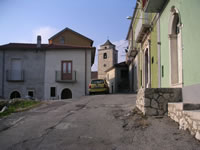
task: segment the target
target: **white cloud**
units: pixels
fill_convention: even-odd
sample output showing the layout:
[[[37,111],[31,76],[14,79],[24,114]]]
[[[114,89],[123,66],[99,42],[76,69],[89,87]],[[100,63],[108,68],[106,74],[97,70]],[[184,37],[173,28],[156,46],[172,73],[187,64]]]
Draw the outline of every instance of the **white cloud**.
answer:
[[[124,40],[119,40],[121,41],[116,41],[112,43],[115,45],[116,45],[116,49],[118,50],[118,63],[125,61],[126,57],[126,55],[125,50],[128,45],[128,42]]]
[[[40,35],[42,36],[42,43],[48,43],[48,39],[52,36],[58,32],[58,29],[50,27],[51,26],[44,26],[46,27],[41,27],[34,30],[33,33],[33,42],[35,43],[37,39],[37,36]]]
[[[118,50],[118,63],[125,61],[126,57],[126,55],[125,50],[128,45],[128,42],[124,40],[120,40],[120,41],[111,42],[115,45],[116,45],[116,49]],[[98,50],[100,46],[101,45],[98,45],[96,50],[95,61],[93,66],[92,67],[92,71],[97,71],[98,69]]]

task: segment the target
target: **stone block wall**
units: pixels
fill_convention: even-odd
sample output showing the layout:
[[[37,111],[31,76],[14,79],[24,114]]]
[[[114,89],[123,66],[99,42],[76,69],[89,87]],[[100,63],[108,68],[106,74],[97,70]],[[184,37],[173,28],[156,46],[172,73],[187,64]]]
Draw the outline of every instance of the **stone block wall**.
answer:
[[[182,100],[182,92],[181,88],[147,88],[145,89],[141,89],[138,91],[136,103],[136,107],[137,107],[142,111],[144,115],[156,116],[161,115],[165,115],[168,111],[168,102],[181,102]]]
[[[188,130],[191,134],[191,135],[195,136],[196,139],[200,140],[200,119],[199,121],[200,117],[199,118],[200,114],[200,110],[199,112],[183,111],[182,109],[179,109],[175,107],[177,105],[169,104],[168,107],[168,116],[173,120],[179,124],[179,129],[186,130]],[[192,118],[190,115],[190,113],[196,113],[194,114],[198,117],[196,118]]]

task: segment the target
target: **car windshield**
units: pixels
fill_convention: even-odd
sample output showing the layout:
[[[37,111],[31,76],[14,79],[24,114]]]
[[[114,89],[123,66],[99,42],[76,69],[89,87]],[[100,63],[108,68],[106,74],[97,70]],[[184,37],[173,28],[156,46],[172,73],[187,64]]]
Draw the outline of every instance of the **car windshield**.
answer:
[[[91,84],[103,84],[104,82],[104,80],[93,80],[92,79]]]

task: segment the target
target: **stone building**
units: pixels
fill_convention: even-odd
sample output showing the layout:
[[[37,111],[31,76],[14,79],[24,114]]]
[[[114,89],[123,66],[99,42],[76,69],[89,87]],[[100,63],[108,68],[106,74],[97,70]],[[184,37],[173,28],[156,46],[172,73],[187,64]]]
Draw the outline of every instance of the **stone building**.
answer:
[[[110,68],[115,65],[118,61],[118,52],[115,48],[115,45],[113,44],[108,40],[102,45],[101,45],[99,50],[98,51],[98,78],[101,79],[105,79],[106,77],[106,70]]]
[[[27,96],[30,96],[36,99],[43,99],[47,100],[52,99],[58,99],[77,98],[84,95],[88,95],[88,85],[91,79],[91,67],[94,62],[95,51],[95,47],[92,47],[94,41],[68,28],[66,28],[49,39],[49,44],[42,44],[40,35],[38,38],[37,43],[33,44],[27,43],[11,43],[4,45],[0,46],[0,96],[7,99],[18,98],[23,98]]]
[[[125,62],[121,62],[121,63],[116,64],[107,70],[106,71],[106,78],[109,88],[109,93],[119,93],[128,92],[129,90],[129,81],[128,66]]]

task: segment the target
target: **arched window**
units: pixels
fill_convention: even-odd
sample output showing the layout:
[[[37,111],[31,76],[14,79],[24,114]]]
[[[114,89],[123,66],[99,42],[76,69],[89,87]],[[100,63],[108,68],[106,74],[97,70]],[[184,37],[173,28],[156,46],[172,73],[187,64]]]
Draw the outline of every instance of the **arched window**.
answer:
[[[173,86],[177,86],[182,84],[182,54],[181,33],[181,20],[179,12],[175,7],[176,6],[172,6],[171,11],[171,13],[169,25],[169,42],[170,60],[170,73],[171,85]]]
[[[70,89],[66,88],[67,89],[63,89],[61,95],[61,99],[68,99],[72,98],[72,93]]]
[[[104,59],[107,59],[107,53],[104,53],[103,56]]]
[[[19,92],[17,91],[13,91],[10,95],[10,99],[19,98],[21,98],[21,96]]]

